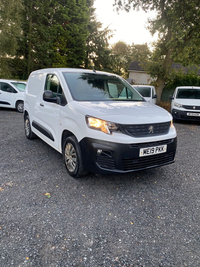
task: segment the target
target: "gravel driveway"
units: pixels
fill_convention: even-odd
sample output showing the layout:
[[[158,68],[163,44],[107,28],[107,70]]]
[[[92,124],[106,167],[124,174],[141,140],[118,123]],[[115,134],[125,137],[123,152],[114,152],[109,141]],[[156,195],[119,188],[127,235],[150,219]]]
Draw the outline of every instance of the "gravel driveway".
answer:
[[[200,198],[200,123],[175,123],[178,134],[178,146],[175,163],[167,166],[151,170],[122,175],[95,175],[91,174],[82,179],[73,179],[67,173],[62,161],[63,156],[39,139],[29,140],[25,138],[23,126],[23,115],[12,110],[0,109],[0,267],[11,266],[63,267],[72,266],[76,267],[117,266],[135,266],[152,267],[183,266],[200,267],[200,214],[199,210]]]

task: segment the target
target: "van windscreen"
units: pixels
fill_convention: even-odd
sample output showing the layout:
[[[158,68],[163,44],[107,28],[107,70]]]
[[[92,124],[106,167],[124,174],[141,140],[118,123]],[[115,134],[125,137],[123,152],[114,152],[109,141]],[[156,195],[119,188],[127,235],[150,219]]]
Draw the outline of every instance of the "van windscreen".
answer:
[[[182,89],[178,89],[176,98],[181,99],[200,99],[200,89],[196,89],[180,88]]]
[[[135,87],[140,94],[144,97],[151,97],[151,87]]]
[[[63,72],[64,77],[66,82],[68,86],[73,99],[77,101],[144,101],[138,93],[127,83],[119,78],[115,76],[106,75],[93,73]]]

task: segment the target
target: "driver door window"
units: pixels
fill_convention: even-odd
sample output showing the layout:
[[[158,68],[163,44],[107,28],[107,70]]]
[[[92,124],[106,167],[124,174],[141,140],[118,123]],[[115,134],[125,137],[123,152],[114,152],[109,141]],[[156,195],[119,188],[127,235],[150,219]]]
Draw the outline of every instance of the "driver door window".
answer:
[[[60,104],[63,106],[65,106],[67,103],[64,93],[60,84],[59,80],[57,76],[53,74],[48,74],[50,75],[47,75],[45,86],[45,90],[49,90],[53,92],[54,97],[59,97],[60,99]]]

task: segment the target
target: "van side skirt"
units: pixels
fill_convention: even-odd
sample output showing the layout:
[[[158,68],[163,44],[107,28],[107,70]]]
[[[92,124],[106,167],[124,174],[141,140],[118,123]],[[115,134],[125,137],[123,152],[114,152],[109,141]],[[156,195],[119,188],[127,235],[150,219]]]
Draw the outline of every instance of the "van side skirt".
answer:
[[[55,141],[52,134],[51,133],[51,132],[41,125],[34,121],[33,120],[32,125],[34,128],[35,128],[48,138],[53,141]]]

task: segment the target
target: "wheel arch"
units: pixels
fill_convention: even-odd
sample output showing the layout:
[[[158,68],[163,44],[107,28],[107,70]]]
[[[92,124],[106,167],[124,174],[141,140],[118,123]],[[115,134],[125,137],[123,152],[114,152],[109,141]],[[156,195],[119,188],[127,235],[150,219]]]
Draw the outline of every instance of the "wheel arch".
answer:
[[[72,136],[73,136],[77,139],[75,135],[71,132],[68,130],[64,130],[62,134],[61,142],[62,154],[63,152],[64,147],[63,149],[64,143],[67,137]]]
[[[25,109],[24,114],[24,120],[26,116],[29,115],[27,111]]]

